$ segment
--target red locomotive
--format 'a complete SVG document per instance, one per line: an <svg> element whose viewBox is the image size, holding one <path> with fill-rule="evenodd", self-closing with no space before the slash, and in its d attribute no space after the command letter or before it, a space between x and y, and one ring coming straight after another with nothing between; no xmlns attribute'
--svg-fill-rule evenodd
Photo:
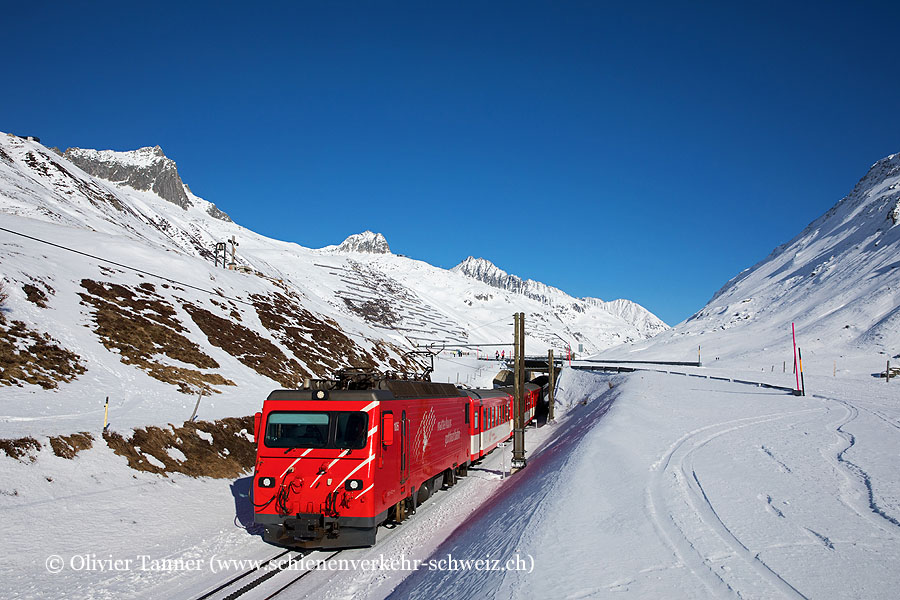
<svg viewBox="0 0 900 600"><path fill-rule="evenodd" d="M400 523L439 487L454 485L458 476L465 476L468 466L511 436L513 400L509 390L460 390L450 384L376 377L359 371L341 373L335 381L313 381L303 390L273 390L255 417L257 452L253 491L256 523L265 526L264 540L281 545L309 548L365 547L375 543L377 526L390 519ZM533 418L540 387L526 384L526 420Z"/></svg>

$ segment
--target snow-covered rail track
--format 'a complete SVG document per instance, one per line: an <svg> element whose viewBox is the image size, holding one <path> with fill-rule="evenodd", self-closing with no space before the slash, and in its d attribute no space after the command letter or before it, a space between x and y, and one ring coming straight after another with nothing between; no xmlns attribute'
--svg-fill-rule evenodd
<svg viewBox="0 0 900 600"><path fill-rule="evenodd" d="M286 550L269 559L256 564L200 596L195 600L235 600L246 596L268 600L277 596L302 579L339 554L341 550L329 552L297 551ZM253 579L248 579L251 575L263 573ZM278 580L264 586L268 581L278 578ZM294 556L287 556L293 552Z"/></svg>

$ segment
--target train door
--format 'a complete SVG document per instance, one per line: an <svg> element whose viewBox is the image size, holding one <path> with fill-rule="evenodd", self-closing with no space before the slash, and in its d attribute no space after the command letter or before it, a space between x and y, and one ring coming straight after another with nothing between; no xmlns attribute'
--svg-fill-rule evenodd
<svg viewBox="0 0 900 600"><path fill-rule="evenodd" d="M401 435L400 446L400 481L402 485L408 480L408 447L409 443L407 414L405 410L403 410L401 416L401 426L400 431Z"/></svg>
<svg viewBox="0 0 900 600"><path fill-rule="evenodd" d="M477 459L479 455L480 445L480 425L481 427L480 418L480 403L473 402L473 432L471 440L471 454Z"/></svg>
<svg viewBox="0 0 900 600"><path fill-rule="evenodd" d="M484 432L487 426L485 420L485 408L480 405L479 408L481 426L479 434L479 456L482 456L484 451L485 445Z"/></svg>

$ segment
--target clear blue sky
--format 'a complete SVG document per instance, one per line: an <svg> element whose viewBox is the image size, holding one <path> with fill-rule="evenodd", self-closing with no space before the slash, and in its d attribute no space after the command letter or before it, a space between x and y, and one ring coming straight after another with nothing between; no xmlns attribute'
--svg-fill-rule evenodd
<svg viewBox="0 0 900 600"><path fill-rule="evenodd" d="M665 2L618 6L602 2L398 2L325 0L269 6L245 2L187 3L7 3L4 10L0 130L38 136L49 146L126 150L158 143L177 164L186 184L245 226L272 237L320 248L366 228L384 233L394 251L449 268L470 254L490 259L507 271L554 285L574 295L634 299L673 325L701 308L725 281L763 258L843 197L877 159L900 150L900 10L897 3Z"/></svg>

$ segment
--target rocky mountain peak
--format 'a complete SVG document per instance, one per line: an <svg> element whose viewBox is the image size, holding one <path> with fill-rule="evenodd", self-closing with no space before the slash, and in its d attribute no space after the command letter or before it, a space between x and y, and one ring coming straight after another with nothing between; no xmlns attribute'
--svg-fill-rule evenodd
<svg viewBox="0 0 900 600"><path fill-rule="evenodd" d="M362 233L351 235L342 242L336 249L337 251L382 254L390 254L391 252L388 244L384 236L380 233L375 233L368 230Z"/></svg>
<svg viewBox="0 0 900 600"><path fill-rule="evenodd" d="M520 278L514 275L510 275L485 258L477 258L470 256L450 270L454 272L460 273L469 277L483 282L494 287L516 292L521 292L524 288L525 282Z"/></svg>
<svg viewBox="0 0 900 600"><path fill-rule="evenodd" d="M145 147L132 151L121 152L109 150L100 151L88 149L70 148L65 151L64 156L88 174L141 191L153 191L162 198L186 210L192 203L188 197L184 184L179 175L174 161L166 157L161 147L157 145L153 147Z"/></svg>

